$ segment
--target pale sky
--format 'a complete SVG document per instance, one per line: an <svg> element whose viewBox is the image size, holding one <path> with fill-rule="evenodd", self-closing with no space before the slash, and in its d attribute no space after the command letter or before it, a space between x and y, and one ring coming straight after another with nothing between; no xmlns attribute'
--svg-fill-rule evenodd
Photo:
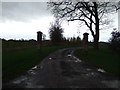
<svg viewBox="0 0 120 90"><path fill-rule="evenodd" d="M46 39L49 39L49 36L48 31L50 27L50 22L53 22L55 20L53 15L47 7L47 6L46 2L1 2L0 5L1 7L0 12L2 9L2 14L0 18L0 38L9 39L28 39L36 39L37 33L35 32L40 31L41 31L46 35ZM84 32L88 32L90 34L89 37L89 41L92 41L93 37L92 39L91 32L84 26L80 27L79 22L64 22L63 21L62 26L64 30L64 35L67 39L69 37L78 36L78 35L82 38ZM113 19L113 21L108 27L103 30L100 31L100 41L108 41L111 35L110 34L113 29L114 28L118 28L118 17L117 13L115 14L109 15L108 17ZM109 26L109 30L108 28ZM79 32L81 33L78 33Z"/></svg>

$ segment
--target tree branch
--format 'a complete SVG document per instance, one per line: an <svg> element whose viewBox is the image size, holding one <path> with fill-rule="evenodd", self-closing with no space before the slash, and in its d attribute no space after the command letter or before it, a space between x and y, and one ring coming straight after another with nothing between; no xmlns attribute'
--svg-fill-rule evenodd
<svg viewBox="0 0 120 90"><path fill-rule="evenodd" d="M81 18L77 19L71 19L67 21L73 21L78 20L82 21L86 24L89 29L90 27L86 20L84 19L79 19Z"/></svg>
<svg viewBox="0 0 120 90"><path fill-rule="evenodd" d="M93 16L95 16L94 11L95 10L91 10L89 4L88 6L88 2L81 2L81 3L84 7L84 8L90 12Z"/></svg>

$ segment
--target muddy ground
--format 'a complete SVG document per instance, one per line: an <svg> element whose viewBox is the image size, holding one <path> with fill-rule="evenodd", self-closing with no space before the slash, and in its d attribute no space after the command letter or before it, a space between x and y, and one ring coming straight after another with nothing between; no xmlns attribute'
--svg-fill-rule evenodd
<svg viewBox="0 0 120 90"><path fill-rule="evenodd" d="M23 75L13 80L6 84L5 84L3 88L114 88L119 89L120 87L120 80L118 76L115 76L99 68L94 67L90 65L90 64L79 59L75 57L73 53L77 48L68 48L64 49L61 49L48 55L45 59L41 60L43 61L28 71Z"/></svg>

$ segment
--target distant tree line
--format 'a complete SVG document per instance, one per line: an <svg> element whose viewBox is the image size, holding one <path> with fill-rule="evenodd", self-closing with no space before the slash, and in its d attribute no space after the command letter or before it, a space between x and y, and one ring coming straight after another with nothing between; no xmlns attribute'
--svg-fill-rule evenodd
<svg viewBox="0 0 120 90"><path fill-rule="evenodd" d="M35 47L35 46L37 43L37 41L33 39L27 40L22 39L18 40L11 39L7 40L6 39L2 39L2 47L3 51L5 51L17 49L21 49L26 48Z"/></svg>
<svg viewBox="0 0 120 90"><path fill-rule="evenodd" d="M31 39L27 40L23 39L23 38L18 40L14 39L11 39L7 40L3 38L2 41L11 41L20 42L25 41L23 42L27 41L25 42L30 41L37 41L35 39Z"/></svg>

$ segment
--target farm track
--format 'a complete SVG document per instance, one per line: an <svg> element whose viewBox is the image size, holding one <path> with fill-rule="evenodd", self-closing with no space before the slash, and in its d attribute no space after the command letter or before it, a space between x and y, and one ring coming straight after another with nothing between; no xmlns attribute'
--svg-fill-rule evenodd
<svg viewBox="0 0 120 90"><path fill-rule="evenodd" d="M28 71L27 71L25 75L20 76L20 77L15 79L8 83L2 88L120 88L120 81L118 77L116 77L109 73L104 71L104 70L96 68L85 62L77 58L73 55L73 53L77 48L68 48L64 49L61 49L48 55L45 59L41 60L43 61L37 65Z"/></svg>

